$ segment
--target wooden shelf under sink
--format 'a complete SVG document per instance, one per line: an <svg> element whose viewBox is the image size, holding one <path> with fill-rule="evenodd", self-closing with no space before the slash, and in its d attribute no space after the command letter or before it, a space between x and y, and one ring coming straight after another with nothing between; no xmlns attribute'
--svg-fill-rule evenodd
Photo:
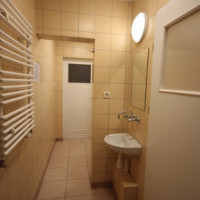
<svg viewBox="0 0 200 200"><path fill-rule="evenodd" d="M138 194L138 186L134 179L133 178L129 173L125 172L123 168L119 170L119 169L116 168L116 164L113 168L113 187L115 191L116 195L118 199L119 200L137 200Z"/></svg>

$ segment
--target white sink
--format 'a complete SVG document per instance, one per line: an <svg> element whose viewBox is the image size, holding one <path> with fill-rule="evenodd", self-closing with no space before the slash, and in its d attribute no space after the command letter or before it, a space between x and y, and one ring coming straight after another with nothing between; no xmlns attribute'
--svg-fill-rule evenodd
<svg viewBox="0 0 200 200"><path fill-rule="evenodd" d="M133 155L140 155L142 150L142 146L138 143L136 139L132 138L134 137L127 133L117 133L113 134L110 134L106 136L105 136L104 140L108 146L112 149L116 151L120 154L123 153L127 153Z"/></svg>

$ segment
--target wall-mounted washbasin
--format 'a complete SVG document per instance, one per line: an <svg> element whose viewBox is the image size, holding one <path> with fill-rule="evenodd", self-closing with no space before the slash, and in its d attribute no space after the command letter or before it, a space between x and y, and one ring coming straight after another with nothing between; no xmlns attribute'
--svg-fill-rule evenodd
<svg viewBox="0 0 200 200"><path fill-rule="evenodd" d="M127 153L133 155L140 155L142 150L142 146L141 146L134 137L127 133L116 133L114 134L110 134L106 136L105 136L104 140L108 146L112 149L116 151L120 154L123 153Z"/></svg>

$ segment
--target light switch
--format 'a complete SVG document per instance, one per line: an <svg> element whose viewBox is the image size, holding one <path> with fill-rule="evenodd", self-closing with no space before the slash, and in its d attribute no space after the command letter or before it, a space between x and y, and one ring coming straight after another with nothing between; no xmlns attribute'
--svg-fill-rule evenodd
<svg viewBox="0 0 200 200"><path fill-rule="evenodd" d="M110 91L104 91L104 99L109 99L110 97Z"/></svg>

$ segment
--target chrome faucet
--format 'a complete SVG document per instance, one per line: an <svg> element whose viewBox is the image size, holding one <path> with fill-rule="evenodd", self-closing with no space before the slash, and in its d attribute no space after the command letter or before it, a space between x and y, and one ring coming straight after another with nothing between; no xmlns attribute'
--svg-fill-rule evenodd
<svg viewBox="0 0 200 200"><path fill-rule="evenodd" d="M127 118L128 123L129 122L133 121L138 122L140 122L140 118L135 116L132 112L131 110L126 110L128 111L123 111L118 114L118 119L120 119L120 115L122 115L123 114L125 118Z"/></svg>
<svg viewBox="0 0 200 200"><path fill-rule="evenodd" d="M124 114L124 117L127 118L128 117L128 113L131 113L132 115L132 111L130 110L126 110L128 111L123 111L118 114L118 119L120 119L120 115Z"/></svg>

